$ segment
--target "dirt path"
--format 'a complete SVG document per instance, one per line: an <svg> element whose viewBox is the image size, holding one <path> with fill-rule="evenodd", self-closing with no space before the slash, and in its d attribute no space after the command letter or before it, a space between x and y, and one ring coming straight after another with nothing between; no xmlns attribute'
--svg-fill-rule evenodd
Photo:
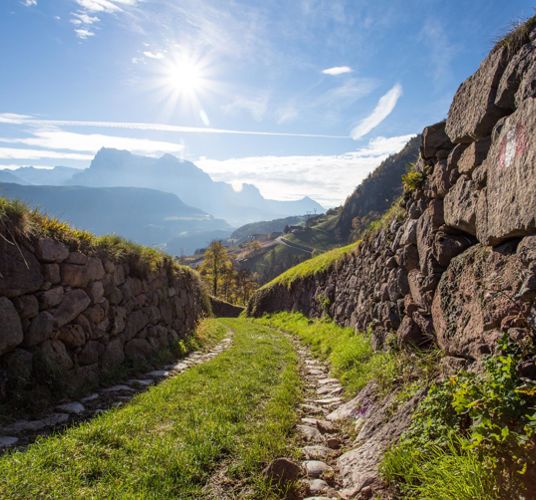
<svg viewBox="0 0 536 500"><path fill-rule="evenodd" d="M302 440L301 450L303 458L301 464L303 476L304 498L312 500L347 498L342 491L342 484L336 460L351 443L350 435L344 430L344 421L336 421L330 418L330 414L344 403L342 396L343 389L337 379L330 378L328 365L314 358L306 347L295 340L296 349L303 361L303 373L306 396L304 403L300 407L301 421L297 428Z"/></svg>
<svg viewBox="0 0 536 500"><path fill-rule="evenodd" d="M101 389L94 393L75 401L65 401L57 406L49 413L36 420L18 420L0 428L0 454L12 448L22 449L33 442L37 437L63 430L67 427L92 418L100 413L112 408L118 408L131 400L134 396L167 378L175 376L192 367L210 360L230 347L232 342L232 331L229 331L228 335L215 346L207 351L195 351L174 364L164 366L162 370L153 370L115 385Z"/></svg>

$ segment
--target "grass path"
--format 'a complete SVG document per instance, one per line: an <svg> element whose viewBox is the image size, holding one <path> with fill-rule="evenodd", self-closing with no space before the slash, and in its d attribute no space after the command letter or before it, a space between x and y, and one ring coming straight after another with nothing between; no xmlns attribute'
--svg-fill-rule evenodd
<svg viewBox="0 0 536 500"><path fill-rule="evenodd" d="M227 484L234 488L236 498L278 498L262 478L261 469L273 458L291 453L294 448L291 436L297 418L296 409L302 393L297 356L290 341L272 328L244 319L212 320L211 328L224 332L228 327L234 330L233 346L213 360L166 381L135 398L123 408L106 412L93 420L55 436L39 440L24 452L14 452L0 458L0 498L209 498L207 484L224 463Z"/></svg>

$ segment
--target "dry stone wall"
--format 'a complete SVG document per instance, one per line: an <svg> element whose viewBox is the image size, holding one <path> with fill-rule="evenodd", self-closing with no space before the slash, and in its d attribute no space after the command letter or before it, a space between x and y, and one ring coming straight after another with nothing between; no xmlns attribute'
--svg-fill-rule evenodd
<svg viewBox="0 0 536 500"><path fill-rule="evenodd" d="M0 240L0 401L22 401L37 406L58 398L80 394L91 390L104 380L112 378L123 368L150 364L154 357L173 348L179 340L191 334L200 316L208 312L208 300L196 275L189 270L177 268L169 261L156 271L141 274L125 263L115 262L104 254L97 256L69 250L64 244L49 238L14 240L2 236Z"/></svg>
<svg viewBox="0 0 536 500"><path fill-rule="evenodd" d="M346 256L326 271L294 282L290 286L278 285L260 290L249 305L248 313L254 315L283 310L296 310L311 316L329 315L339 323L362 329L372 325L377 346L381 346L388 332L395 332L399 344L423 345L435 341L453 364L477 360L494 349L497 338L505 334L521 343L536 332L536 28L498 45L482 63L479 69L458 88L446 120L424 129L417 169L423 181L411 192L405 194L402 204L405 214L363 241L353 253Z"/></svg>

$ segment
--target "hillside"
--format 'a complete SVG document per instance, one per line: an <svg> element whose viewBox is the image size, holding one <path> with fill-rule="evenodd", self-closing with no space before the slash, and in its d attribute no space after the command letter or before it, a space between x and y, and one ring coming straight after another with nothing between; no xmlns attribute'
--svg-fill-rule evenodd
<svg viewBox="0 0 536 500"><path fill-rule="evenodd" d="M392 355L408 352L413 356L395 369L399 393L379 391L380 375L340 410L339 416L358 415L359 435L354 447L340 456L337 463L347 489L358 498L369 498L373 491L380 496L440 498L507 498L519 494L533 498L535 453L530 421L535 407L536 263L536 143L536 95L534 91L536 16L499 42L474 73L457 89L446 120L423 129L418 160L405 178L403 197L362 235L362 241L354 248L306 261L261 288L248 305L248 315L256 316L287 311L267 324L293 329L296 321L288 318L288 312L299 312L310 318L327 318L360 331L369 330L374 347ZM408 362L417 379L403 375ZM452 471L457 470L461 477L453 481Z"/></svg>
<svg viewBox="0 0 536 500"><path fill-rule="evenodd" d="M206 244L212 239L215 230L224 235L230 234L231 227L224 221L216 219L196 208L188 206L173 194L150 189L114 187L108 188L91 188L75 186L24 186L16 184L0 184L0 195L12 199L22 200L32 207L37 208L52 216L58 217L78 227L100 235L114 233L145 245L156 246L165 249L171 244L170 251L181 250L187 253L193 252L199 243ZM180 247L173 243L181 235ZM189 233L196 234L195 238L188 238Z"/></svg>
<svg viewBox="0 0 536 500"><path fill-rule="evenodd" d="M362 231L373 221L380 217L402 193L401 177L407 172L409 165L415 163L418 157L420 144L422 139L419 135L407 143L401 151L390 156L377 167L355 190L346 200L334 228L335 235L341 242L349 242L357 239Z"/></svg>
<svg viewBox="0 0 536 500"><path fill-rule="evenodd" d="M240 258L238 263L240 267L256 274L261 284L266 283L293 266L308 259L312 256L359 239L361 235L375 220L383 215L402 192L401 178L418 158L421 135L409 140L402 150L388 157L358 186L341 207L330 209L326 213L307 217L306 221L283 224L285 220L275 220L270 224L263 223L246 225L230 236L256 233L262 235L262 246L250 253L238 251ZM275 228L282 232L286 226L294 226L283 236L284 242L279 235L270 238L270 229Z"/></svg>

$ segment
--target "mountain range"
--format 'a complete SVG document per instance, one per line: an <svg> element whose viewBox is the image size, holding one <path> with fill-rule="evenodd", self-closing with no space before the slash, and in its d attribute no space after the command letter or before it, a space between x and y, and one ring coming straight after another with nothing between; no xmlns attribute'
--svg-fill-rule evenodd
<svg viewBox="0 0 536 500"><path fill-rule="evenodd" d="M256 187L246 183L240 191L235 191L229 183L213 181L210 176L191 162L179 159L169 154L158 158L139 156L123 150L102 148L86 170L60 166L50 169L24 167L14 170L0 170L0 195L20 199L29 205L67 221L80 228L92 231L98 234L116 233L143 244L161 247L171 253L190 253L216 239L228 238L234 227L256 221L323 211L323 207L308 197L293 201L266 200Z"/></svg>

